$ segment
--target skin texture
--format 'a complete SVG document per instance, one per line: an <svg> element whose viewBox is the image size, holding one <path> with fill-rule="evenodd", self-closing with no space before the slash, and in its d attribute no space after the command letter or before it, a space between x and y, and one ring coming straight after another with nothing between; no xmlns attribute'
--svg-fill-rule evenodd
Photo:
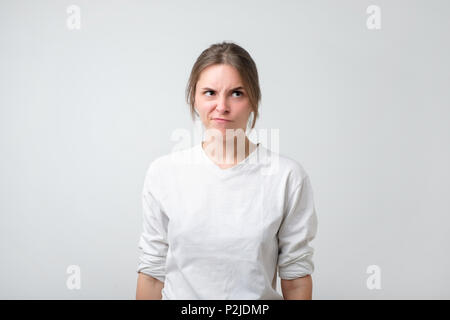
<svg viewBox="0 0 450 320"><path fill-rule="evenodd" d="M281 279L281 287L284 299L287 300L312 300L312 278L310 274L306 276L291 280L287 280Z"/></svg>
<svg viewBox="0 0 450 320"><path fill-rule="evenodd" d="M142 273L138 273L137 287L136 292L136 300L162 300L162 293L161 293L164 283L148 275Z"/></svg>
<svg viewBox="0 0 450 320"><path fill-rule="evenodd" d="M194 105L205 128L205 139L203 147L207 155L221 168L228 168L233 166L247 157L257 147L247 137L245 133L247 122L252 111L248 95L245 89L239 73L233 66L225 64L216 64L207 67L201 73L198 81L196 85L196 91L194 101ZM226 119L231 121L225 123L221 123L214 120L215 117Z"/></svg>

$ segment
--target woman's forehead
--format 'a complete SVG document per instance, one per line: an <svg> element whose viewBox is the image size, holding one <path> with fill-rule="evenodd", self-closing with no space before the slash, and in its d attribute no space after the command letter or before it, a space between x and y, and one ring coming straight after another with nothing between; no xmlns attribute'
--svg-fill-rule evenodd
<svg viewBox="0 0 450 320"><path fill-rule="evenodd" d="M221 64L222 65L213 65L209 66L202 71L199 78L198 83L202 85L233 87L237 87L242 86L242 81L239 72L233 66Z"/></svg>

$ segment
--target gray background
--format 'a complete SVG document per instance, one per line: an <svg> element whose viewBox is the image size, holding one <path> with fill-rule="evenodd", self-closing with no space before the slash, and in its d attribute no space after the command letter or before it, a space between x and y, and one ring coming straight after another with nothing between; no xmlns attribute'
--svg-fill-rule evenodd
<svg viewBox="0 0 450 320"><path fill-rule="evenodd" d="M190 130L194 127L184 100L184 90L194 59L210 44L225 40L234 41L248 50L258 65L262 91L261 116L255 128L280 129L280 152L299 161L311 176L319 224L315 247L313 283L313 299L450 299L450 215L450 109L450 47L448 42L450 5L448 1L263 1L30 1L0 1L0 238L0 299L135 299L138 241L142 227L141 190L146 168L155 157L170 152L176 143L170 136L178 128ZM368 30L366 9L371 3L381 7L381 30ZM68 30L66 8L73 3L81 8L81 30ZM81 290L68 290L66 269L70 264L81 267ZM381 290L368 290L366 267L374 264L381 268Z"/></svg>

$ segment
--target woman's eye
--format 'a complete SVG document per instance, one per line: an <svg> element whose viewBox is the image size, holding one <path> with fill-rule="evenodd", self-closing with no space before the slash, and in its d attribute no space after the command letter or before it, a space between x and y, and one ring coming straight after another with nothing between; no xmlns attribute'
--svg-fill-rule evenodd
<svg viewBox="0 0 450 320"><path fill-rule="evenodd" d="M203 93L207 96L211 96L214 95L214 91L210 90L208 90ZM244 94L240 91L234 91L233 94L239 94L235 97L240 97Z"/></svg>

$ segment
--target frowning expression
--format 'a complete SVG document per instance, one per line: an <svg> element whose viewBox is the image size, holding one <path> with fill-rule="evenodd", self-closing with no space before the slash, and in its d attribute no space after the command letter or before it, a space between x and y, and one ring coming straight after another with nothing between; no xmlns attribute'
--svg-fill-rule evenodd
<svg viewBox="0 0 450 320"><path fill-rule="evenodd" d="M247 122L251 112L252 111L249 98L242 81L240 74L233 66L226 64L217 64L206 67L201 73L196 85L195 98L195 107L199 115L202 122L206 129L213 128L220 130L224 135L226 129L236 129L240 128L244 131L246 130Z"/></svg>

